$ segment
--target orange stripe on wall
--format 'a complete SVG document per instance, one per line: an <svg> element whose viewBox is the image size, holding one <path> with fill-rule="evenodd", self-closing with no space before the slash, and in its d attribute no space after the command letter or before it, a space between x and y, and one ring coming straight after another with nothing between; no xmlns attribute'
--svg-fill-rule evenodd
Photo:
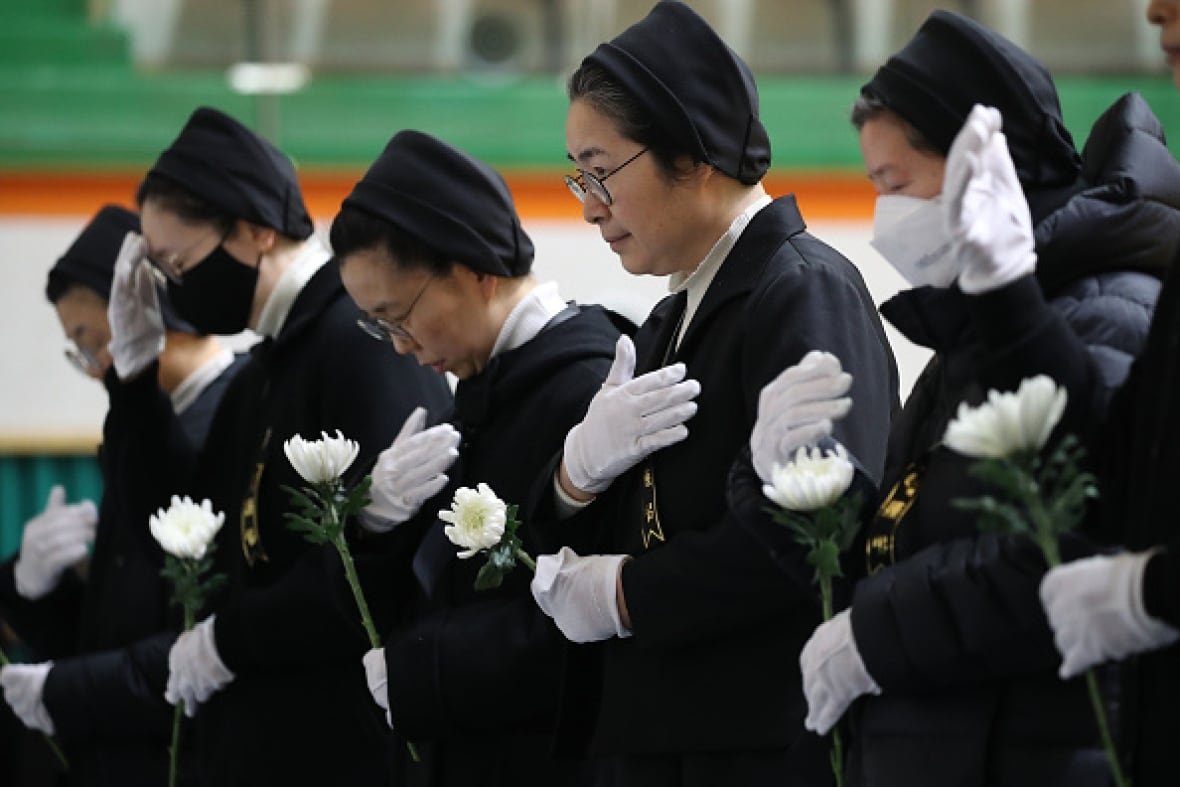
<svg viewBox="0 0 1180 787"><path fill-rule="evenodd" d="M105 203L132 205L141 173L128 172L71 174L27 171L0 173L0 215L56 215L89 216ZM874 193L866 178L858 173L817 171L772 172L765 180L766 189L774 196L795 193L805 218L868 220L872 214ZM508 172L506 177L520 213L526 219L558 219L577 220L580 216L578 207L564 185L561 172ZM300 178L308 208L319 220L331 220L360 173L328 172L306 172Z"/></svg>

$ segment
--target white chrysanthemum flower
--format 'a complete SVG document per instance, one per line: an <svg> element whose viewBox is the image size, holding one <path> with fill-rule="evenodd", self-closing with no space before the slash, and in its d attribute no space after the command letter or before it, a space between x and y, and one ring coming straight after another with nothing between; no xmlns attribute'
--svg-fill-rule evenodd
<svg viewBox="0 0 1180 787"><path fill-rule="evenodd" d="M496 546L504 535L507 517L507 504L499 499L486 483L479 483L476 489L461 487L456 490L450 510L439 511L439 518L448 524L443 531L451 542L462 549L458 554L458 558L467 559L486 549Z"/></svg>
<svg viewBox="0 0 1180 787"><path fill-rule="evenodd" d="M955 452L974 458L1004 458L1018 453L1041 450L1062 416L1067 402L1067 392L1046 375L1039 375L1032 378L1026 378L1015 393L992 390L988 391L988 401L974 408L962 402L955 419L950 422L944 435L944 443Z"/></svg>
<svg viewBox="0 0 1180 787"><path fill-rule="evenodd" d="M201 559L224 522L224 512L213 513L211 501L205 499L198 505L187 496L183 497L173 496L168 510L161 509L149 519L150 532L165 552L179 558L190 559Z"/></svg>
<svg viewBox="0 0 1180 787"><path fill-rule="evenodd" d="M838 444L835 451L824 451L817 447L811 449L800 447L792 460L785 465L774 464L772 470L772 484L764 485L762 494L784 509L802 512L814 511L833 504L845 493L851 484L855 471L843 447Z"/></svg>
<svg viewBox="0 0 1180 787"><path fill-rule="evenodd" d="M356 458L359 452L358 442L345 438L338 429L334 438L323 431L321 440L309 441L297 435L284 442L284 451L292 466L305 481L314 485L332 482L339 479Z"/></svg>

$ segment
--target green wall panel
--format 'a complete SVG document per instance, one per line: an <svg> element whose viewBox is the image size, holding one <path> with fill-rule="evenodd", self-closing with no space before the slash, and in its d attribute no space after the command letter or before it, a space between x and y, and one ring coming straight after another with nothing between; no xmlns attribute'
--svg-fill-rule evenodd
<svg viewBox="0 0 1180 787"><path fill-rule="evenodd" d="M302 167L362 169L378 154L390 136L401 128L417 128L440 136L499 167L511 169L559 168L565 166L564 122L566 103L560 82L552 76L493 83L461 78L418 78L379 76L317 76L299 93L273 101L277 111L264 111L253 99L230 92L221 72L140 73L124 66L95 66L84 68L0 68L0 169L146 169L173 137L193 108L204 103L217 106L252 124L260 117L276 118L270 129L261 124ZM763 120L772 136L775 168L860 168L858 145L846 115L863 77L769 77L760 80ZM1180 95L1166 78L1137 76L1096 78L1062 77L1059 84L1066 121L1081 146L1096 115L1125 91L1142 92L1173 136L1180 135Z"/></svg>

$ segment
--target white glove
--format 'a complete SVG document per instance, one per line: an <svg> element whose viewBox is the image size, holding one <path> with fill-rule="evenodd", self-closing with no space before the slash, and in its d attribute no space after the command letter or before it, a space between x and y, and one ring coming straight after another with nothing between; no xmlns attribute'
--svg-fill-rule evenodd
<svg viewBox="0 0 1180 787"><path fill-rule="evenodd" d="M570 430L565 440L563 462L570 480L577 489L590 494L601 493L621 474L650 454L685 439L689 433L684 423L696 413L697 405L693 400L700 393L700 384L694 380L685 380L686 368L681 362L634 378L635 348L630 338L623 334L617 342L615 359L600 390L592 400L582 421Z"/></svg>
<svg viewBox="0 0 1180 787"><path fill-rule="evenodd" d="M173 705L184 703L186 716L194 717L199 705L233 681L235 676L223 663L217 651L214 632L215 615L211 615L191 629L180 634L169 653L169 673L165 694L166 701Z"/></svg>
<svg viewBox="0 0 1180 787"><path fill-rule="evenodd" d="M1036 263L1032 225L1028 205L1009 153L1005 135L1000 131L1002 119L999 111L993 108L976 105L952 144L947 159L942 192L948 231L962 265L958 281L962 292L980 294L997 289L1033 271Z"/></svg>
<svg viewBox="0 0 1180 787"><path fill-rule="evenodd" d="M388 695L388 688L387 671L384 648L376 648L368 651L362 658L369 690L376 704L385 711L385 717L389 726L393 727L391 717Z"/></svg>
<svg viewBox="0 0 1180 787"><path fill-rule="evenodd" d="M854 700L867 693L880 694L881 689L867 671L857 648L851 625L849 610L846 609L818 627L803 648L800 657L804 693L808 704L808 714L803 726L819 735L825 735L839 720Z"/></svg>
<svg viewBox="0 0 1180 787"><path fill-rule="evenodd" d="M532 594L541 610L551 617L568 640L577 643L595 642L618 636L624 638L631 636L631 632L623 625L617 603L617 582L622 563L628 559L628 555L593 555L582 557L566 546L555 555L542 555L538 557L535 575L531 583Z"/></svg>
<svg viewBox="0 0 1180 787"><path fill-rule="evenodd" d="M66 504L64 487L56 484L49 493L45 509L25 525L20 552L14 566L14 582L18 594L32 602L41 598L56 588L64 571L70 566L86 557L90 546L94 541L98 515L94 504L89 499L76 504Z"/></svg>
<svg viewBox="0 0 1180 787"><path fill-rule="evenodd" d="M764 484L772 484L772 469L774 464L785 465L799 447L814 445L832 433L833 421L846 415L853 403L846 395L852 383L852 376L842 370L839 358L829 353L811 350L801 361L785 370L763 388L759 396L758 413L750 439L753 467Z"/></svg>
<svg viewBox="0 0 1180 787"><path fill-rule="evenodd" d="M1100 663L1119 660L1133 654L1165 647L1180 639L1180 630L1147 614L1143 604L1142 587L1146 566L1153 552L1090 557L1058 566L1046 574L1040 585L1041 600L1055 634L1055 642L1064 659L1058 673L1062 679L1068 679Z"/></svg>
<svg viewBox="0 0 1180 787"><path fill-rule="evenodd" d="M54 724L43 701L43 690L46 679L53 665L52 661L39 664L10 664L0 669L0 683L5 699L15 714L27 728L51 735L55 733Z"/></svg>
<svg viewBox="0 0 1180 787"><path fill-rule="evenodd" d="M142 238L134 232L127 232L114 268L110 300L108 306L108 318L112 336L109 348L117 374L122 381L134 378L156 359L163 350L165 342L164 324L153 272L150 264L146 260L147 247Z"/></svg>
<svg viewBox="0 0 1180 787"><path fill-rule="evenodd" d="M449 477L445 473L457 459L460 434L451 424L439 424L423 431L426 415L425 408L417 407L407 418L393 443L381 453L372 473L371 502L359 515L359 521L366 530L379 533L389 532L415 515L423 504L446 486Z"/></svg>

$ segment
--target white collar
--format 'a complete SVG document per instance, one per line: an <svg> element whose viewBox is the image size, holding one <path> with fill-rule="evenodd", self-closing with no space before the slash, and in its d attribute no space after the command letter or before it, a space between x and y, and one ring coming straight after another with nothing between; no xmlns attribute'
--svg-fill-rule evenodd
<svg viewBox="0 0 1180 787"><path fill-rule="evenodd" d="M170 396L174 412L178 415L182 413L195 402L208 386L218 378L234 361L234 353L227 348L222 350L192 372L171 391Z"/></svg>
<svg viewBox="0 0 1180 787"><path fill-rule="evenodd" d="M735 217L727 231L716 242L702 261L690 273L680 272L671 275L669 279L669 290L674 293L687 290L687 304L676 341L678 345L716 274L755 215L772 202L768 195L763 194Z"/></svg>
<svg viewBox="0 0 1180 787"><path fill-rule="evenodd" d="M567 304L561 297L556 282L546 282L535 287L515 305L502 326L492 349L489 360L501 354L520 347L537 336L553 317L565 309Z"/></svg>
<svg viewBox="0 0 1180 787"><path fill-rule="evenodd" d="M255 331L258 335L274 338L279 334L298 295L310 280L331 257L331 252L317 236L312 236L305 244L296 259L282 274L263 307Z"/></svg>

